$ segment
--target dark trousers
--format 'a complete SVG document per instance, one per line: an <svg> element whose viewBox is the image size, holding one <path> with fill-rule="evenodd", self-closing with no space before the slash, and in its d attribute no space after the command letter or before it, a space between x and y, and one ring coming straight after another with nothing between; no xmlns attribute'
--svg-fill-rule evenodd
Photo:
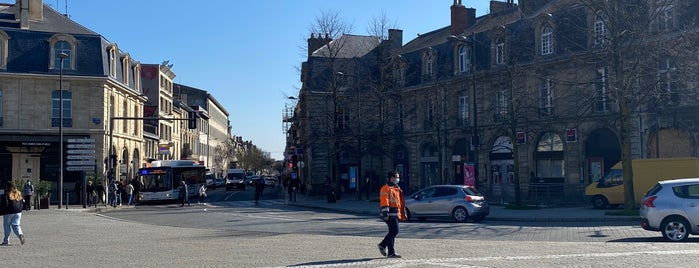
<svg viewBox="0 0 699 268"><path fill-rule="evenodd" d="M26 210L30 210L31 208L31 199L32 195L26 195L24 196L24 200L23 209Z"/></svg>
<svg viewBox="0 0 699 268"><path fill-rule="evenodd" d="M388 227L388 232L384 238L379 245L382 247L387 247L388 249L388 255L394 254L395 252L394 246L396 237L399 232L399 222L397 217L388 217L390 218L386 221L385 221Z"/></svg>
<svg viewBox="0 0 699 268"><path fill-rule="evenodd" d="M255 201L258 202L262 195L263 191L263 189L257 188L256 187L255 194Z"/></svg>

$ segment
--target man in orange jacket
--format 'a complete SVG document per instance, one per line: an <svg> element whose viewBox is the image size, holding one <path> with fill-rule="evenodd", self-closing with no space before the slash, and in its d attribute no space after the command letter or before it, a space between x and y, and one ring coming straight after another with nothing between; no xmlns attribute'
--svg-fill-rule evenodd
<svg viewBox="0 0 699 268"><path fill-rule="evenodd" d="M408 219L405 210L405 204L403 192L398 185L400 180L398 172L394 171L388 172L388 182L380 189L380 195L381 217L388 226L388 232L384 238L378 245L379 252L388 258L401 258L401 256L395 253L394 245L395 243L395 238L399 231L399 220L404 221ZM386 252L386 248L388 248L388 252Z"/></svg>

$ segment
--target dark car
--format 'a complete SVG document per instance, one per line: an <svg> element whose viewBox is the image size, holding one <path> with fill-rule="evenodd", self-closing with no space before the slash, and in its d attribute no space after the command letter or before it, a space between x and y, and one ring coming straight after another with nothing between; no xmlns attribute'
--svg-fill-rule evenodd
<svg viewBox="0 0 699 268"><path fill-rule="evenodd" d="M465 222L470 219L474 222L481 222L490 212L489 206L484 197L475 187L462 185L435 185L423 189L407 197L405 201L407 214L408 218L416 218L423 221L427 218L444 217L451 218L458 222Z"/></svg>

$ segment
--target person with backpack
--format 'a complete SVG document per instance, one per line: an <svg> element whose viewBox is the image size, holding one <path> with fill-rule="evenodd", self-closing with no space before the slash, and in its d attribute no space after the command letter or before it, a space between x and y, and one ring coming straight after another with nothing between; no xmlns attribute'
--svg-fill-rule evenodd
<svg viewBox="0 0 699 268"><path fill-rule="evenodd" d="M23 209L29 211L31 208L31 198L34 192L34 188L30 180L27 180L24 186L23 193L24 198Z"/></svg>

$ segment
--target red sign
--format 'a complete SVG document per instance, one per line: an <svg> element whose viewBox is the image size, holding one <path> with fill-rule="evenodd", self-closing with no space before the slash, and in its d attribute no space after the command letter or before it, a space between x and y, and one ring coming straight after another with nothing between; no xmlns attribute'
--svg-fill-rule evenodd
<svg viewBox="0 0 699 268"><path fill-rule="evenodd" d="M518 131L516 134L517 141L519 144L523 144L527 142L526 135L527 134L523 131Z"/></svg>
<svg viewBox="0 0 699 268"><path fill-rule="evenodd" d="M577 129L575 128L569 128L571 129L566 129L566 141L569 142L577 142Z"/></svg>

